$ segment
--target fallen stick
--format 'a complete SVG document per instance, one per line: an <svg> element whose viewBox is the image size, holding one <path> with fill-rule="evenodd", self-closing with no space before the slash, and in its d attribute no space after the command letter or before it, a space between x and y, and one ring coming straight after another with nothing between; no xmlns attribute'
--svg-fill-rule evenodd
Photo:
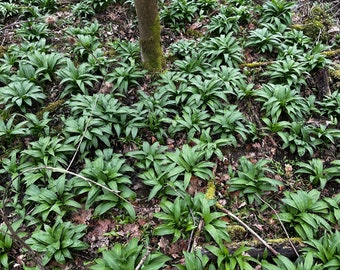
<svg viewBox="0 0 340 270"><path fill-rule="evenodd" d="M291 239L285 227L276 211L271 205L264 200L257 194L255 195L270 208L271 208L273 212L274 210L274 213L278 219L280 223L280 224L284 231L291 246L296 256L299 257L299 254L291 240Z"/></svg>
<svg viewBox="0 0 340 270"><path fill-rule="evenodd" d="M262 238L253 230L239 218L231 212L225 208L220 204L217 201L215 205L222 211L235 220L248 230L251 233L266 247L267 247L270 252L272 252L273 255L277 257L280 254L273 248ZM212 180L211 182L208 182L207 191L206 189L205 197L208 199L214 199L215 197L215 186ZM215 170L214 173L215 175Z"/></svg>
<svg viewBox="0 0 340 270"><path fill-rule="evenodd" d="M231 212L218 203L216 203L216 206L222 211L232 218L238 222L243 226L252 234L266 247L267 247L270 252L272 252L273 255L277 257L280 254L272 247L262 238L253 230L246 224L244 222Z"/></svg>

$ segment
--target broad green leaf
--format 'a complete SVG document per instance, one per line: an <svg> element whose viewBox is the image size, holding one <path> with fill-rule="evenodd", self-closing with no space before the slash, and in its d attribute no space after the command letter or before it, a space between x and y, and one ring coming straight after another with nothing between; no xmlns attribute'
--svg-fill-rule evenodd
<svg viewBox="0 0 340 270"><path fill-rule="evenodd" d="M156 270L163 269L164 266L167 261L171 260L170 258L166 256L161 253L157 252L158 253L150 254L145 263L145 266L144 266L140 269L145 270Z"/></svg>
<svg viewBox="0 0 340 270"><path fill-rule="evenodd" d="M107 263L111 270L112 269L120 269L120 265L118 264L112 251L103 251L103 258L106 263Z"/></svg>
<svg viewBox="0 0 340 270"><path fill-rule="evenodd" d="M222 240L218 232L214 226L210 224L208 224L204 226L204 230L208 232L209 234L214 240L217 244L222 244Z"/></svg>
<svg viewBox="0 0 340 270"><path fill-rule="evenodd" d="M161 225L155 228L154 233L156 235L162 236L165 235L173 234L174 232L174 228L167 228L164 224L162 225Z"/></svg>

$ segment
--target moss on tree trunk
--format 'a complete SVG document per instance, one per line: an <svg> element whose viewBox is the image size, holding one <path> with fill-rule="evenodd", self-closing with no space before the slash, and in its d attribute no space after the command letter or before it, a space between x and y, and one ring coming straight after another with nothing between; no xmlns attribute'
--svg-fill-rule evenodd
<svg viewBox="0 0 340 270"><path fill-rule="evenodd" d="M161 44L161 30L159 17L157 0L135 0L135 4L138 20L139 29L140 35L140 41L141 55L143 66L150 71L155 72L159 72L162 68L162 64L163 60Z"/></svg>

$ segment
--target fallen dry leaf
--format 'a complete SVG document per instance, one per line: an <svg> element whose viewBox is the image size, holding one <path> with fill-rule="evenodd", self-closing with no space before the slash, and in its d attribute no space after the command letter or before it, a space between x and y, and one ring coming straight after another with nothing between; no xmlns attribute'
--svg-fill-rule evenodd
<svg viewBox="0 0 340 270"><path fill-rule="evenodd" d="M72 219L75 223L80 224L88 224L92 216L93 209L82 209L72 213Z"/></svg>

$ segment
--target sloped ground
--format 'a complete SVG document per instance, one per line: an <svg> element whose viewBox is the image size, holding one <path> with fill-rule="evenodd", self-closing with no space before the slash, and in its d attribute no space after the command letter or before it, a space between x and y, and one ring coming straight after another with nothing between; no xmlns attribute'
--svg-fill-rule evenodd
<svg viewBox="0 0 340 270"><path fill-rule="evenodd" d="M2 122L1 126L2 188L3 192L2 231L8 232L9 225L16 231L9 241L3 233L0 243L1 265L10 269L22 269L24 265L34 267L42 261L44 269L105 269L145 269L150 261L166 269L176 269L174 265L184 263L184 250L196 258L196 247L218 246L219 242L233 246L239 242L257 240L248 230L233 226L240 224L230 215L224 215L215 204L215 200L267 240L287 237L275 213L279 212L290 237L298 237L297 247L305 240L316 239L339 230L339 74L339 4L335 1L300 1L290 10L288 3L277 16L272 16L264 1L232 1L228 4L211 1L170 1L159 4L163 26L162 41L166 59L166 68L162 74L148 74L139 66L138 29L132 2L116 3L90 1L83 3L63 1L11 1L15 8L10 12L2 7L1 46L2 65L0 69ZM30 81L32 103L18 103L8 86L21 81ZM117 244L131 243L138 237L141 251L129 251L136 255L135 265L126 266L133 256ZM40 63L35 52L45 55L56 53L56 65L44 66L45 58ZM75 240L61 248L53 244L69 238ZM206 265L214 269L216 258L210 258ZM314 250L314 264L328 265L318 259ZM300 263L306 261L306 252L301 252ZM186 258L187 269L200 269L195 266L189 268L190 260ZM246 263L248 257L241 254L239 260ZM220 256L226 262L231 259L225 254ZM299 212L310 213L301 219ZM253 267L266 263L252 262Z"/></svg>

